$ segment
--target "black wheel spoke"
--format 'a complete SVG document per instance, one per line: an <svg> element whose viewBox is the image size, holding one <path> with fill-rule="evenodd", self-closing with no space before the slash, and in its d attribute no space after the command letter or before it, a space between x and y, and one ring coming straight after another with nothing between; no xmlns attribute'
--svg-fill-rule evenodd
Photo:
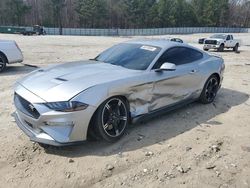
<svg viewBox="0 0 250 188"><path fill-rule="evenodd" d="M218 82L215 78L211 78L208 82L205 90L205 96L208 102L209 102L213 101L216 96L216 95L218 88Z"/></svg>
<svg viewBox="0 0 250 188"><path fill-rule="evenodd" d="M105 130L108 129L109 125L107 122L103 127Z"/></svg>
<svg viewBox="0 0 250 188"><path fill-rule="evenodd" d="M125 116L119 116L118 119L120 120L127 121L127 117Z"/></svg>
<svg viewBox="0 0 250 188"><path fill-rule="evenodd" d="M109 113L113 113L111 112L113 111L110 105L108 104L106 104L105 107L108 111Z"/></svg>
<svg viewBox="0 0 250 188"><path fill-rule="evenodd" d="M115 136L118 136L119 134L119 130L117 122L114 122L113 124L114 128Z"/></svg>
<svg viewBox="0 0 250 188"><path fill-rule="evenodd" d="M120 108L122 103L119 99L118 101L114 111L118 114L120 113Z"/></svg>

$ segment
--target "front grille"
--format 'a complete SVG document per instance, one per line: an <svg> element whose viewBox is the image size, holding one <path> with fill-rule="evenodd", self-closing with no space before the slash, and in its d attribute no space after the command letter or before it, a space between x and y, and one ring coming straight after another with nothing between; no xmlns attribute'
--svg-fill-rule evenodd
<svg viewBox="0 0 250 188"><path fill-rule="evenodd" d="M25 114L36 119L38 119L40 116L40 114L36 109L30 102L26 100L16 93L15 92L14 99L14 100L16 108Z"/></svg>
<svg viewBox="0 0 250 188"><path fill-rule="evenodd" d="M211 44L216 45L217 43L217 41L215 40L205 40L205 44Z"/></svg>

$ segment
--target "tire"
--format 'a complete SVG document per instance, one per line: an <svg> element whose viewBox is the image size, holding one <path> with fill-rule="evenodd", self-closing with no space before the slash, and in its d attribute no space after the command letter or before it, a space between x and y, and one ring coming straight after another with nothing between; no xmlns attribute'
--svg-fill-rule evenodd
<svg viewBox="0 0 250 188"><path fill-rule="evenodd" d="M108 142L114 142L118 140L123 136L128 125L129 119L129 110L127 102L122 99L123 98L116 97L112 97L101 104L99 108L97 110L94 116L93 123L94 132L98 135L97 138L99 137L104 140Z"/></svg>
<svg viewBox="0 0 250 188"><path fill-rule="evenodd" d="M6 68L7 61L6 57L2 54L0 52L0 72L3 72Z"/></svg>
<svg viewBox="0 0 250 188"><path fill-rule="evenodd" d="M203 49L204 51L208 51L210 49Z"/></svg>
<svg viewBox="0 0 250 188"><path fill-rule="evenodd" d="M233 49L234 52L238 52L239 44L237 43Z"/></svg>
<svg viewBox="0 0 250 188"><path fill-rule="evenodd" d="M204 104L208 104L213 102L216 96L219 89L219 81L217 76L213 75L209 77L205 84L200 97L199 101Z"/></svg>
<svg viewBox="0 0 250 188"><path fill-rule="evenodd" d="M221 44L219 48L218 47L218 52L223 52L224 50L224 44Z"/></svg>

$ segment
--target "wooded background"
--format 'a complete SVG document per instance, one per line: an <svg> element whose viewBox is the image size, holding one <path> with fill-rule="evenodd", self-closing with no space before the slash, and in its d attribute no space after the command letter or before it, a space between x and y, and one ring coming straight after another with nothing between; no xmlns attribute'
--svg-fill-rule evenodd
<svg viewBox="0 0 250 188"><path fill-rule="evenodd" d="M30 26L38 24L48 27L70 28L153 28L176 27L235 27L250 27L250 0L0 0L0 25Z"/></svg>

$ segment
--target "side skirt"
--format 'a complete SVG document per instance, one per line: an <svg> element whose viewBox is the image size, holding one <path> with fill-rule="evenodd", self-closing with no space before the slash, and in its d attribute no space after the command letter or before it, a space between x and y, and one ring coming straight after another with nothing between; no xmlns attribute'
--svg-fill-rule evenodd
<svg viewBox="0 0 250 188"><path fill-rule="evenodd" d="M196 99L189 99L187 100L183 100L185 101L178 102L174 104L170 105L167 106L153 111L146 114L140 115L132 118L132 124L138 123L143 121L147 121L154 117L165 114L168 112L175 110L186 105L194 102L198 100Z"/></svg>

